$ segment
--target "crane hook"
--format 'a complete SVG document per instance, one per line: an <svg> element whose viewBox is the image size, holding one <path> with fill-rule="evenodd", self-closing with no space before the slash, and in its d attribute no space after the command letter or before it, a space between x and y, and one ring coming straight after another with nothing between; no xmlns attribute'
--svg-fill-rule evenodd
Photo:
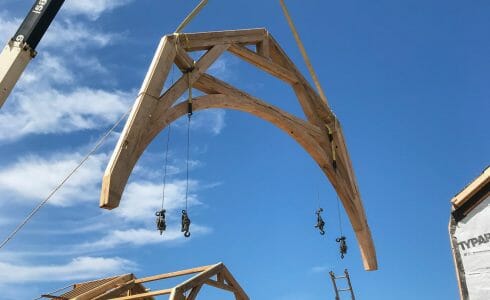
<svg viewBox="0 0 490 300"><path fill-rule="evenodd" d="M347 253L347 249L348 249L346 242L346 237L344 236L342 236L336 239L336 240L339 244L340 242L340 249L341 259L343 259L345 254Z"/></svg>
<svg viewBox="0 0 490 300"><path fill-rule="evenodd" d="M160 234L161 236L166 229L166 221L165 216L166 210L162 209L162 210L156 212L155 215L157 216L156 221L157 228L160 232Z"/></svg>
<svg viewBox="0 0 490 300"><path fill-rule="evenodd" d="M323 208L319 208L316 212L317 218L317 225L316 223L315 228L318 228L320 232L321 235L323 235L325 234L325 230L324 229L325 223L321 215L322 211L323 213Z"/></svg>
<svg viewBox="0 0 490 300"><path fill-rule="evenodd" d="M191 222L190 218L189 218L186 210L182 210L182 214L181 221L182 219L181 226L181 232L184 232L184 236L187 238L190 237L191 233L190 232L190 226Z"/></svg>

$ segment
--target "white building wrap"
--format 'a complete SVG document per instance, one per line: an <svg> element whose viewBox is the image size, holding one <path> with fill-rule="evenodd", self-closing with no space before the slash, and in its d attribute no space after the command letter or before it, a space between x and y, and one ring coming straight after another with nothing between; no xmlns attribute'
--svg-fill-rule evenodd
<svg viewBox="0 0 490 300"><path fill-rule="evenodd" d="M458 222L454 235L457 240L457 246L461 257L468 294L470 300L490 300L490 197L488 197L471 211L465 218Z"/></svg>

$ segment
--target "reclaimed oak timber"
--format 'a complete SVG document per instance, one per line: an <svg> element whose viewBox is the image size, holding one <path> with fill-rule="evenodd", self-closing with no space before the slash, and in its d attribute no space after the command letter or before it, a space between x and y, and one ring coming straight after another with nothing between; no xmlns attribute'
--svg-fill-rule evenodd
<svg viewBox="0 0 490 300"><path fill-rule="evenodd" d="M135 295L113 298L110 300L129 300L142 299L155 296L158 296L171 294L172 290L173 289L163 289L161 290L153 291L139 294Z"/></svg>
<svg viewBox="0 0 490 300"><path fill-rule="evenodd" d="M227 283L235 289L234 293L237 300L249 300L249 298L245 291L243 289L238 282L227 268L228 267L224 266L221 272L223 275Z"/></svg>
<svg viewBox="0 0 490 300"><path fill-rule="evenodd" d="M231 96L220 94L215 94L197 97L193 101L194 111L198 111L211 108L222 108L238 110L251 113L263 119L272 123L282 129L297 141L315 160L331 181L332 185L336 189L350 219L358 241L363 244L369 245L370 238L370 234L369 230L365 231L367 224L364 220L362 213L358 211L355 200L348 191L349 189L347 183L337 176L330 162L330 158L326 154L322 147L318 144L319 130L306 122L284 112L262 101L236 93ZM154 132L159 132L161 128L183 116L187 113L187 108L186 103L181 103L169 109ZM361 249L363 257L369 258L371 254L369 247L365 247ZM200 81L211 76L208 75L201 77Z"/></svg>
<svg viewBox="0 0 490 300"><path fill-rule="evenodd" d="M210 279L206 279L204 282L204 284L221 289L233 292L235 292L235 290L234 288L227 285L223 283Z"/></svg>
<svg viewBox="0 0 490 300"><path fill-rule="evenodd" d="M218 263L198 274L178 285L174 287L178 293L183 293L197 286L204 284L206 280L212 277L217 274L223 269L224 265L223 263Z"/></svg>
<svg viewBox="0 0 490 300"><path fill-rule="evenodd" d="M256 53L249 49L241 45L234 44L227 50L233 54L258 67L272 75L290 84L298 82L298 79L294 73L278 64L275 63Z"/></svg>
<svg viewBox="0 0 490 300"><path fill-rule="evenodd" d="M121 294L130 290L135 286L135 284L134 280L132 280L124 284L122 284L92 299L93 300L107 300L120 296Z"/></svg>
<svg viewBox="0 0 490 300"><path fill-rule="evenodd" d="M176 42L186 50L189 51L194 51L207 50L215 45L235 43L233 44L255 45L263 41L267 36L267 31L262 28L260 29L255 29L235 30L212 32L190 33L166 36L169 37L175 37Z"/></svg>
<svg viewBox="0 0 490 300"><path fill-rule="evenodd" d="M249 109L244 109L244 111L254 114L270 122L283 129L294 138L296 138L288 130L296 127L288 124L289 127L281 127L277 122L282 119L292 119L298 124L303 127L310 127L304 132L317 132L314 137L324 150L328 157L333 157L330 146L326 146L328 142L326 133L317 127L309 126L309 123L303 121L274 107L235 88L222 81L219 80L208 74L203 74L194 86L198 89L211 94L218 94L216 93L226 94L234 97L238 97L240 103L243 108L245 104L250 103ZM343 196L346 206L350 207L352 223L355 230L360 230L365 225L356 223L356 221L360 215L353 199L356 195L351 193L351 189L345 186L339 187L334 185L338 190L343 189L347 196ZM347 176L347 171L345 164L342 160L337 160L337 170L333 170L333 165L324 164L324 160L316 160L319 164L324 165L328 171L327 175L331 181L336 181L339 173L341 174L340 178L343 179ZM306 150L312 142L304 144L297 140ZM275 114L276 111L279 116L275 118L269 117ZM228 106L225 108L238 109L243 110L238 107L232 107ZM266 112L265 115L261 115L261 111Z"/></svg>
<svg viewBox="0 0 490 300"><path fill-rule="evenodd" d="M134 278L133 274L126 274L121 276L120 276L95 288L88 291L74 298L71 299L74 300L90 300L104 293L109 289L116 288L120 285L126 283Z"/></svg>
<svg viewBox="0 0 490 300"><path fill-rule="evenodd" d="M293 137L309 154L315 160L332 184L342 202L356 235L366 270L377 270L376 253L350 158L340 124L325 100L320 97L275 40L263 29L244 30L170 35L163 39L152 65L143 85L142 90L118 143L104 175L101 202L102 207L111 209L117 207L130 174L140 156L156 136L169 124L187 113L186 103L174 104L190 86L208 94L194 99L194 111L211 108L225 108L238 110L252 114L272 123ZM293 89L306 117L305 121L283 111L205 73L207 68L226 50L289 84ZM158 87L167 76L169 66L174 62L184 74L174 85L159 96ZM208 50L196 63L187 53L187 51ZM257 52L250 50L247 45L255 45ZM333 137L333 143L328 139L330 131ZM337 168L332 165L335 156ZM162 66L161 73L157 72L158 66ZM156 76L156 83L150 82Z"/></svg>
<svg viewBox="0 0 490 300"><path fill-rule="evenodd" d="M145 81L139 96L132 110L118 143L103 177L103 186L101 196L100 207L108 209L112 209L118 207L123 191L133 167L143 151L141 140L144 138L146 132L152 128L153 119L158 117L158 113L166 111L188 89L190 79L192 85L222 53L227 50L228 45L219 45L212 48L195 64L195 68L188 75L184 75L158 99L152 96L148 95L148 89L157 84L163 84L169 72L175 57L175 45L167 41L162 47L173 49L172 55L168 57L160 57L158 50L156 61L151 65L161 64L167 68L162 71L165 76L158 76L155 80L159 81L154 84L152 76ZM161 63L157 60L163 60L167 63ZM151 68L149 72L154 72Z"/></svg>
<svg viewBox="0 0 490 300"><path fill-rule="evenodd" d="M191 291L188 296L186 300L195 300L200 291L202 287L202 285L197 285L199 286L195 286Z"/></svg>
<svg viewBox="0 0 490 300"><path fill-rule="evenodd" d="M208 265L210 266L195 267L197 268L188 269L169 273L152 276L147 277L138 279L135 280L135 283L145 283L160 280L182 276L198 273L202 272L214 266L215 265Z"/></svg>

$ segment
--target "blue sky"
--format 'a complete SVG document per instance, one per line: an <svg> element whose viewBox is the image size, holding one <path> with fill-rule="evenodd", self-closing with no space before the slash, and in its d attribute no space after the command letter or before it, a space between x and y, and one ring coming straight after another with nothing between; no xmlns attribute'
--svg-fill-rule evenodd
<svg viewBox="0 0 490 300"><path fill-rule="evenodd" d="M164 240L155 232L153 212L160 206L165 133L161 134L146 151L129 181L120 208L108 212L97 208L101 177L119 134L114 134L106 144L8 246L0 251L0 277L4 299L29 299L67 284L132 271L139 277L223 261L253 299L320 299L334 295L327 271L341 272L348 267L358 299L457 299L457 289L447 233L451 197L489 165L490 141L488 130L490 57L490 3L486 1L315 1L287 1L332 107L342 123L378 253L379 271L365 273L352 231L342 210L345 233L350 247L347 257L340 261L335 239L339 234L335 194L327 180L304 150L279 129L250 115L231 111L216 110L197 113L192 131L191 198L192 238L185 241L177 230L185 186L185 121L173 124L167 206L170 230ZM132 104L161 36L172 32L198 1L68 0L39 47L39 53L0 112L0 236L5 236L65 176L98 139ZM304 73L305 68L277 1L230 1L211 1L186 32L264 27L268 29ZM210 70L217 76L292 113L302 116L300 107L289 87L227 54ZM32 4L30 0L3 0L0 5L0 41L5 42L11 37ZM328 234L322 238L314 228L319 192Z"/></svg>

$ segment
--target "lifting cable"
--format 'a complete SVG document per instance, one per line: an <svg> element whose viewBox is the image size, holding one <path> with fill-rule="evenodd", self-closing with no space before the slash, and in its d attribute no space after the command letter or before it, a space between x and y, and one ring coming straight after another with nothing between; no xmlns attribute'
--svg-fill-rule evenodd
<svg viewBox="0 0 490 300"><path fill-rule="evenodd" d="M165 199L166 183L167 179L168 159L170 141L171 133L171 122L168 126L166 146L164 158L163 175L162 193L162 197L161 210L157 211L155 214L157 218L156 219L157 230L159 230L161 236L166 229L166 215L165 217L166 210L164 209ZM171 86L174 84L174 75L175 67L176 66L172 65Z"/></svg>
<svg viewBox="0 0 490 300"><path fill-rule="evenodd" d="M90 150L73 170L49 193L47 197L38 204L27 216L3 241L0 245L0 249L1 249L14 238L14 237L34 216L63 186L84 164L104 143L107 139L112 133L127 116L130 112L132 108L132 105L116 122L97 142L94 147Z"/></svg>
<svg viewBox="0 0 490 300"><path fill-rule="evenodd" d="M189 172L190 150L190 136L191 118L193 114L192 97L192 87L191 76L190 76L192 69L188 70L187 69L188 91L188 110L187 115L188 119L187 126L187 134L186 157L186 180L185 203L185 208L182 212L181 223L181 232L184 232L184 237L190 237L191 233L190 232L190 227L191 221L188 215L188 208L189 186Z"/></svg>
<svg viewBox="0 0 490 300"><path fill-rule="evenodd" d="M181 229L185 237L190 237L190 227L191 221L187 214L188 208L189 173L189 158L190 136L190 127L192 112L192 86L190 73L193 69L192 67L184 72L187 76L189 86L188 107L187 149L186 168L186 185L185 204L185 208L182 212ZM165 155L164 170L162 194L162 201L161 210L155 213L157 229L160 231L161 236L166 229L166 219L165 215L166 211L164 208L165 195L169 148L171 129L171 123L168 127L167 143ZM208 0L202 0L186 17L176 29L174 33L179 40L179 34L195 17L204 7L207 4ZM174 64L172 67L172 86L173 84L174 68Z"/></svg>
<svg viewBox="0 0 490 300"><path fill-rule="evenodd" d="M305 62L312 78L314 82L320 96L325 102L328 107L328 101L326 96L322 88L319 80L308 56L305 48L298 33L293 21L290 15L284 0L280 0L281 7L286 18L289 26L292 32Z"/></svg>
<svg viewBox="0 0 490 300"><path fill-rule="evenodd" d="M167 178L168 158L170 140L171 132L171 127L169 123L167 135L167 140L165 153L164 160L163 184L162 191L162 195L161 210L156 212L155 214L157 218L156 220L157 228L160 232L160 235L164 234L163 233L166 229L166 219L165 215L166 211L164 208L165 200L166 180Z"/></svg>
<svg viewBox="0 0 490 300"><path fill-rule="evenodd" d="M284 0L279 0L284 14L298 46L312 78L314 82L318 92L320 96L328 106L328 101L326 96L322 88L319 80L308 56L305 48L303 44L292 19L290 15ZM342 260L347 252L346 238L342 232L342 225L340 209L340 200L337 194L338 205L337 206L339 221L339 227L341 236L335 240L340 244L340 251ZM332 149L332 162L335 173L337 171L336 151L333 138L333 133L330 127L326 125L328 132L330 142ZM317 212L317 215L320 217L319 213L321 213L320 208Z"/></svg>
<svg viewBox="0 0 490 300"><path fill-rule="evenodd" d="M194 18L204 7L208 2L208 0L202 0L194 9L194 10L190 12L187 16L177 28L175 31L175 33L180 33Z"/></svg>

